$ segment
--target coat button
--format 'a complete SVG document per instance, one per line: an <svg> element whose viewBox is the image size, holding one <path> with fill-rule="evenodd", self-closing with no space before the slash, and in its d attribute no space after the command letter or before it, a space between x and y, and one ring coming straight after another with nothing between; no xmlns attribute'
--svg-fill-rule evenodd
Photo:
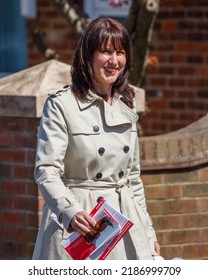
<svg viewBox="0 0 208 280"><path fill-rule="evenodd" d="M93 131L97 133L99 131L99 127L98 126L94 126L93 129Z"/></svg>
<svg viewBox="0 0 208 280"><path fill-rule="evenodd" d="M104 147L100 147L98 150L98 152L102 157L103 153L104 155L105 149Z"/></svg>
<svg viewBox="0 0 208 280"><path fill-rule="evenodd" d="M62 87L65 89L66 89L70 87L71 86L67 84Z"/></svg>
<svg viewBox="0 0 208 280"><path fill-rule="evenodd" d="M124 172L122 171L120 171L118 175L120 179L121 178L124 176Z"/></svg>
<svg viewBox="0 0 208 280"><path fill-rule="evenodd" d="M123 151L125 152L123 153L128 153L129 149L129 146L124 146Z"/></svg>
<svg viewBox="0 0 208 280"><path fill-rule="evenodd" d="M100 172L96 174L96 179L101 179L102 177L102 172L101 174Z"/></svg>

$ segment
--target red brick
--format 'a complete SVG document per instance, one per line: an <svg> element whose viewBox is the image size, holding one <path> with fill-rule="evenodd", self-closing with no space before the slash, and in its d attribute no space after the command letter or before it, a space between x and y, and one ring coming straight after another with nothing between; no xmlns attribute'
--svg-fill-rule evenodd
<svg viewBox="0 0 208 280"><path fill-rule="evenodd" d="M8 259L15 260L20 260L24 259L20 256L27 256L27 244L26 246L24 242L17 242L10 241L6 242L3 242L2 246L2 250L1 250L3 258L3 259L10 260Z"/></svg>
<svg viewBox="0 0 208 280"><path fill-rule="evenodd" d="M163 179L164 175L161 174L160 176L155 174L149 174L147 175L142 175L141 177L145 186L149 184L151 185L154 184L158 184L163 182L164 181Z"/></svg>
<svg viewBox="0 0 208 280"><path fill-rule="evenodd" d="M172 245L177 244L184 244L198 242L198 241L200 238L200 232L196 229L197 230L193 230L187 229L189 230L180 230L164 231L161 235L160 237L162 241L162 244L167 244L171 243Z"/></svg>
<svg viewBox="0 0 208 280"><path fill-rule="evenodd" d="M27 179L34 180L34 168L33 166L29 167L31 166L13 166L13 168L14 178L21 179Z"/></svg>
<svg viewBox="0 0 208 280"><path fill-rule="evenodd" d="M186 178L186 184L189 183L198 182L199 176L197 171L195 172L188 173L184 172L175 172L167 174L164 174L164 183L169 183L169 184L173 183L177 183L177 184L181 182L184 183L184 179Z"/></svg>
<svg viewBox="0 0 208 280"><path fill-rule="evenodd" d="M156 101L155 99L155 101L151 103L152 108L154 108L154 110L163 110L167 108L168 106L167 102L164 100L160 100Z"/></svg>
<svg viewBox="0 0 208 280"><path fill-rule="evenodd" d="M208 182L208 168L203 168L205 169L201 169L199 173L201 183L202 182Z"/></svg>
<svg viewBox="0 0 208 280"><path fill-rule="evenodd" d="M207 78L208 72L208 67L206 66L199 66L201 67L197 67L196 72L196 74L203 76L206 76Z"/></svg>
<svg viewBox="0 0 208 280"><path fill-rule="evenodd" d="M3 162L19 162L24 163L25 161L25 155L24 151L12 150L1 150L0 153L0 161Z"/></svg>
<svg viewBox="0 0 208 280"><path fill-rule="evenodd" d="M34 211L33 215L32 213L28 213L26 216L26 223L27 227L37 229L39 226L39 219L37 211ZM33 240L35 239L31 240L31 241L35 241Z"/></svg>
<svg viewBox="0 0 208 280"><path fill-rule="evenodd" d="M208 206L208 197L204 197L206 198L202 198L198 200L199 210L199 211L203 212L207 212Z"/></svg>
<svg viewBox="0 0 208 280"><path fill-rule="evenodd" d="M12 166L9 165L5 163L0 162L0 178L4 178L8 179L8 177L11 178L12 176Z"/></svg>
<svg viewBox="0 0 208 280"><path fill-rule="evenodd" d="M3 147L10 147L12 143L12 136L5 133L1 133L0 136L0 145L1 149Z"/></svg>
<svg viewBox="0 0 208 280"><path fill-rule="evenodd" d="M10 180L10 182L7 178L7 180L2 181L2 191L6 193L6 194L10 196L10 195L15 194L24 194L26 191L26 183L21 181L19 182L15 180L14 181Z"/></svg>
<svg viewBox="0 0 208 280"><path fill-rule="evenodd" d="M189 66L184 67L180 66L182 67L178 67L178 74L181 75L186 75L184 76L188 75L191 75L195 73L195 69L194 68Z"/></svg>
<svg viewBox="0 0 208 280"><path fill-rule="evenodd" d="M27 195L34 196L34 197L38 197L39 193L39 190L37 184L35 183L35 179L34 181L24 183L26 184L26 189L24 193Z"/></svg>
<svg viewBox="0 0 208 280"><path fill-rule="evenodd" d="M181 0L177 0L171 1L173 0L168 0L166 1L162 1L162 3L163 7L168 8L172 8L172 6L175 10L176 8L181 6Z"/></svg>
<svg viewBox="0 0 208 280"><path fill-rule="evenodd" d="M37 139L37 135L35 135L31 133L26 133L24 134L20 134L14 135L14 146L21 148L21 147L26 149L27 148L34 148L34 143L36 143Z"/></svg>
<svg viewBox="0 0 208 280"><path fill-rule="evenodd" d="M13 205L14 209L18 210L22 210L31 211L33 212L37 211L38 205L38 199L32 196L19 195L15 195L13 199Z"/></svg>
<svg viewBox="0 0 208 280"><path fill-rule="evenodd" d="M37 228L36 224L38 223L35 223L36 228L31 228L27 230L27 247L30 245L28 244L32 245L32 252L30 253L33 253L34 245L34 240L36 240L38 231ZM32 257L32 254L31 255Z"/></svg>
<svg viewBox="0 0 208 280"><path fill-rule="evenodd" d="M200 241L203 242L208 242L208 230L206 227L205 229L201 229L201 234Z"/></svg>
<svg viewBox="0 0 208 280"><path fill-rule="evenodd" d="M0 229L0 239L5 241L14 240L14 235L16 241L22 241L26 242L27 240L27 232L26 228L21 228L13 226L12 227L10 226L5 227L1 226Z"/></svg>
<svg viewBox="0 0 208 280"><path fill-rule="evenodd" d="M183 193L185 197L205 197L207 196L208 198L208 185L207 183L203 184L202 183L198 183L196 184L190 184L188 185L183 187Z"/></svg>
<svg viewBox="0 0 208 280"><path fill-rule="evenodd" d="M161 185L159 186L146 186L145 190L147 195L148 199L167 199L171 198L171 199L175 198L179 198L182 197L183 191L182 186L178 185L169 185L163 186L165 185Z"/></svg>
<svg viewBox="0 0 208 280"><path fill-rule="evenodd" d="M206 213L200 213L200 211L198 211L194 213L185 214L180 216L183 228L202 228L207 226L208 215L207 211Z"/></svg>
<svg viewBox="0 0 208 280"><path fill-rule="evenodd" d="M175 215L177 214L172 215L168 215L154 216L154 213L152 213L153 224L155 229L157 232L160 231L167 229L171 230L172 229L178 229L183 228L184 225L183 220L183 216L181 215Z"/></svg>
<svg viewBox="0 0 208 280"><path fill-rule="evenodd" d="M177 28L177 22L175 21L170 20L169 22L167 21L163 24L162 29L164 33L169 32L175 32Z"/></svg>
<svg viewBox="0 0 208 280"><path fill-rule="evenodd" d="M25 225L25 213L21 212L18 212L14 210L4 210L6 211L2 211L2 222L6 225L10 224L15 225Z"/></svg>
<svg viewBox="0 0 208 280"><path fill-rule="evenodd" d="M176 257L182 257L183 255L183 248L180 244L180 246L170 244L167 246L161 246L161 256L167 260L170 260Z"/></svg>
<svg viewBox="0 0 208 280"><path fill-rule="evenodd" d="M26 130L26 121L25 119L21 119L15 118L17 119L12 118L8 118L8 122L9 130L10 133L21 133Z"/></svg>
<svg viewBox="0 0 208 280"><path fill-rule="evenodd" d="M180 87L178 86L183 87L185 83L184 79L182 79L178 77L179 78L171 78L169 81L169 85L172 87ZM183 103L181 102L176 102L179 103Z"/></svg>
<svg viewBox="0 0 208 280"><path fill-rule="evenodd" d="M0 209L12 209L13 205L12 204L12 197L8 195L5 193L1 193L0 200L0 204L1 208ZM3 216L0 216L0 220L2 217Z"/></svg>
<svg viewBox="0 0 208 280"><path fill-rule="evenodd" d="M198 89L202 87L202 89L205 85L206 84L204 79L200 76L197 78L193 77L192 79L187 81L187 86L190 87L196 87Z"/></svg>
<svg viewBox="0 0 208 280"><path fill-rule="evenodd" d="M208 259L208 243L204 242L203 243L199 243L197 246L194 244L192 244L184 246L184 250L183 255L185 259L197 259L199 260L203 258L204 260L204 258Z"/></svg>
<svg viewBox="0 0 208 280"><path fill-rule="evenodd" d="M184 55L179 54L176 52L174 53L173 54L169 56L169 61L173 63L179 63L177 64L181 63L184 63L186 58L185 59Z"/></svg>
<svg viewBox="0 0 208 280"><path fill-rule="evenodd" d="M33 150L26 150L26 153L25 158L26 162L30 164L34 164L35 162L36 153L35 149ZM34 144L33 145L34 147Z"/></svg>

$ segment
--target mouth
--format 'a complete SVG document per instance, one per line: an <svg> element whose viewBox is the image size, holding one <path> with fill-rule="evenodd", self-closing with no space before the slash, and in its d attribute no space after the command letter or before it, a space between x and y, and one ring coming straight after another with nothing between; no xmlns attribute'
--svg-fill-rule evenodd
<svg viewBox="0 0 208 280"><path fill-rule="evenodd" d="M110 75L115 75L119 69L118 67L113 68L105 67L104 69L107 74Z"/></svg>

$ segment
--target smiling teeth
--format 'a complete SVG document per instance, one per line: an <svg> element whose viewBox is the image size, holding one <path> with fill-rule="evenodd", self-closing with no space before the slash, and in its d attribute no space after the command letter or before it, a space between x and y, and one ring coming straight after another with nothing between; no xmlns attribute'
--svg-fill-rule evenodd
<svg viewBox="0 0 208 280"><path fill-rule="evenodd" d="M109 72L113 72L118 70L118 68L105 68L105 70Z"/></svg>

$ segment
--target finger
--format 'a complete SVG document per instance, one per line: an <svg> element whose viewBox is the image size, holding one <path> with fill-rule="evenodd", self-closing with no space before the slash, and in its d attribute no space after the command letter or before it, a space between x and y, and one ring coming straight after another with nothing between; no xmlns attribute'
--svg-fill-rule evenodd
<svg viewBox="0 0 208 280"><path fill-rule="evenodd" d="M84 218L86 218L86 220L91 227L95 227L96 223L95 219L89 215L88 215Z"/></svg>
<svg viewBox="0 0 208 280"><path fill-rule="evenodd" d="M83 218L80 218L74 217L71 223L71 225L75 231L80 232L78 233L84 234L88 232L90 231L88 230L94 230L88 222L88 221Z"/></svg>
<svg viewBox="0 0 208 280"><path fill-rule="evenodd" d="M95 219L85 212L83 213L79 213L82 215L77 216L77 221L86 227L88 227L88 229L94 229L94 228L96 224L96 223Z"/></svg>
<svg viewBox="0 0 208 280"><path fill-rule="evenodd" d="M71 222L71 225L73 229L81 234L86 234L90 230L94 231L95 229L94 225L95 227L96 222L89 214L84 211L79 211L81 212L76 213Z"/></svg>
<svg viewBox="0 0 208 280"><path fill-rule="evenodd" d="M75 214L71 222L72 226L76 229L77 225L79 228L79 224L82 224L87 227L88 225L88 223L85 217L85 213L83 211L81 212L77 212L79 213Z"/></svg>
<svg viewBox="0 0 208 280"><path fill-rule="evenodd" d="M160 255L160 246L158 242L155 242L155 252L158 254L156 255Z"/></svg>
<svg viewBox="0 0 208 280"><path fill-rule="evenodd" d="M90 231L93 232L94 232L94 229L90 228L89 226L87 227L81 224L80 224L78 228L79 233L83 234L81 235L89 233Z"/></svg>
<svg viewBox="0 0 208 280"><path fill-rule="evenodd" d="M83 235L90 230L89 229L89 228L79 223L75 223L73 224L72 222L72 226L74 230L75 231Z"/></svg>

